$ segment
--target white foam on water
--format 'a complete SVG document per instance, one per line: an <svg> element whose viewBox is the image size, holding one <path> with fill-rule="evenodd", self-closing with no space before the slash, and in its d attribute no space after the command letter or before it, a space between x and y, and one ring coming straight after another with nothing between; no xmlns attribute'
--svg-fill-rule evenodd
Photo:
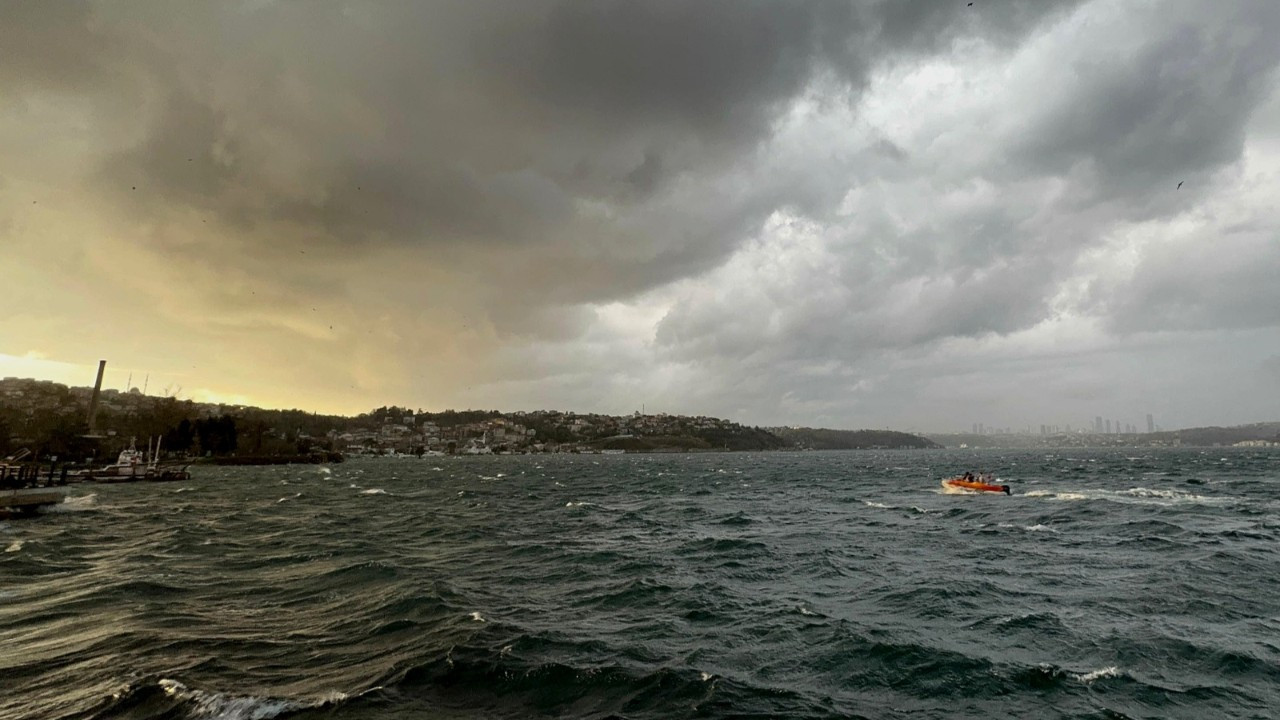
<svg viewBox="0 0 1280 720"><path fill-rule="evenodd" d="M704 682L712 680L714 676L704 671L700 673L700 680Z"/></svg>
<svg viewBox="0 0 1280 720"><path fill-rule="evenodd" d="M388 493L384 490L380 488L370 488L361 491L360 494L365 495L387 495Z"/></svg>
<svg viewBox="0 0 1280 720"><path fill-rule="evenodd" d="M894 509L896 506L889 505L882 503L871 501L864 500L863 502L866 506L875 508L884 509Z"/></svg>
<svg viewBox="0 0 1280 720"><path fill-rule="evenodd" d="M322 467L317 469L317 473L324 475L331 475L332 473L331 469L326 467Z"/></svg>
<svg viewBox="0 0 1280 720"><path fill-rule="evenodd" d="M6 553L15 553L21 550L25 543L23 540L17 540L8 546L5 550Z"/></svg>
<svg viewBox="0 0 1280 720"><path fill-rule="evenodd" d="M1074 678L1086 684L1089 684L1096 680L1105 678L1116 677L1123 673L1115 666L1107 667L1080 674L1073 674Z"/></svg>
<svg viewBox="0 0 1280 720"><path fill-rule="evenodd" d="M1029 526L1023 526L1022 529L1031 532L1047 532L1056 533L1060 532L1051 527L1041 524L1036 524Z"/></svg>
<svg viewBox="0 0 1280 720"><path fill-rule="evenodd" d="M1218 505L1234 502L1235 498L1203 496L1184 491L1135 487L1116 494L1135 498L1166 501L1171 504L1176 503L1184 503Z"/></svg>
<svg viewBox="0 0 1280 720"><path fill-rule="evenodd" d="M486 619L482 616L480 612L476 611L471 613L470 613L469 617L473 620L477 622L486 622Z"/></svg>
<svg viewBox="0 0 1280 720"><path fill-rule="evenodd" d="M801 615L810 616L816 616L818 614L808 609L803 606L798 606L797 608Z"/></svg>
<svg viewBox="0 0 1280 720"><path fill-rule="evenodd" d="M298 492L291 496L282 497L277 500L277 504L301 497L303 494L302 492Z"/></svg>
<svg viewBox="0 0 1280 720"><path fill-rule="evenodd" d="M1081 493L1064 492L1060 493L1051 491L1034 490L1021 494L1025 497L1033 497L1067 501L1074 501L1094 499L1094 496Z"/></svg>
<svg viewBox="0 0 1280 720"><path fill-rule="evenodd" d="M189 688L180 682L166 678L161 678L158 683L166 694L193 706L192 716L214 720L268 720L286 712L294 711L307 707L301 703L277 698L264 698L253 696L232 696L221 693L213 693ZM324 700L316 705L324 704Z"/></svg>
<svg viewBox="0 0 1280 720"><path fill-rule="evenodd" d="M173 491L175 494L187 492L194 490L194 488L188 487L180 487Z"/></svg>
<svg viewBox="0 0 1280 720"><path fill-rule="evenodd" d="M90 493L82 496L69 496L61 503L54 505L44 506L39 509L40 513L45 514L56 513L79 512L92 510L96 507L97 493Z"/></svg>
<svg viewBox="0 0 1280 720"><path fill-rule="evenodd" d="M1022 494L1026 497L1037 497L1062 501L1101 500L1120 503L1155 505L1165 506L1182 504L1227 505L1239 502L1239 498L1205 496L1183 491L1140 487L1134 487L1124 490L1085 490L1062 492L1034 490Z"/></svg>
<svg viewBox="0 0 1280 720"><path fill-rule="evenodd" d="M575 502L571 501L566 503L565 507L578 507L592 504L584 501Z"/></svg>

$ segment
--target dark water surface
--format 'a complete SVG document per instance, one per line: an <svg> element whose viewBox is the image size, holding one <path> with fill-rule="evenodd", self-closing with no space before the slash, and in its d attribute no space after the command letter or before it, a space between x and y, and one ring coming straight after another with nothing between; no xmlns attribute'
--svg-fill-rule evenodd
<svg viewBox="0 0 1280 720"><path fill-rule="evenodd" d="M78 486L67 506L35 519L0 523L0 718L604 718L768 717L791 718L1269 718L1280 714L1280 451L1234 449L1027 452L961 451L513 457L359 461L329 467L199 468L188 483ZM1014 487L1014 497L941 494L943 475L989 468Z"/></svg>

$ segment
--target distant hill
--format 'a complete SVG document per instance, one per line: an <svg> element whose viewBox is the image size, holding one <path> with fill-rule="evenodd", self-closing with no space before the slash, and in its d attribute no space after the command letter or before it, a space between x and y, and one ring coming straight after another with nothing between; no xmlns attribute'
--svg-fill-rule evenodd
<svg viewBox="0 0 1280 720"><path fill-rule="evenodd" d="M1218 427L1214 426L1183 429L1176 431L1155 433L1147 437L1158 438L1163 440L1176 439L1183 445L1204 446L1230 445L1238 442L1249 441L1263 441L1280 442L1280 422L1268 422L1230 427Z"/></svg>
<svg viewBox="0 0 1280 720"><path fill-rule="evenodd" d="M840 430L820 428L806 428L777 427L769 428L770 432L792 445L800 448L818 450L875 449L903 448L926 449L941 448L942 446L928 439L908 433L884 430Z"/></svg>
<svg viewBox="0 0 1280 720"><path fill-rule="evenodd" d="M947 447L990 448L1010 448L1133 447L1163 447L1184 446L1201 447L1228 446L1243 442L1255 442L1280 443L1280 422L1263 422L1229 427L1208 426L1150 433L1100 433L1080 431L1041 435L1028 432L1019 433L979 434L966 433L946 434L931 434L930 439Z"/></svg>

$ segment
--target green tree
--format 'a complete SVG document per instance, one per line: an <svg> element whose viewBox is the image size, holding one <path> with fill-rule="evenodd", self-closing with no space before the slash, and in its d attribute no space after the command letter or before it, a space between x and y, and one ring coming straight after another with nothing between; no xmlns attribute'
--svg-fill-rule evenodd
<svg viewBox="0 0 1280 720"><path fill-rule="evenodd" d="M224 415L217 418L212 418L197 420L195 424L195 431L201 449L205 452L215 455L225 455L234 453L237 449L238 441L236 419L230 415Z"/></svg>

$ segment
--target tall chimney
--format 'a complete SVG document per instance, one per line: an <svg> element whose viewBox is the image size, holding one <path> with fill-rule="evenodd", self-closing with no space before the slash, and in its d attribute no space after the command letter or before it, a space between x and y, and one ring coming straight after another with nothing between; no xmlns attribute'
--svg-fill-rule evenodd
<svg viewBox="0 0 1280 720"><path fill-rule="evenodd" d="M88 415L88 434L91 436L96 435L96 419L100 393L106 362L106 360L100 360L98 368L97 375L89 406Z"/></svg>

